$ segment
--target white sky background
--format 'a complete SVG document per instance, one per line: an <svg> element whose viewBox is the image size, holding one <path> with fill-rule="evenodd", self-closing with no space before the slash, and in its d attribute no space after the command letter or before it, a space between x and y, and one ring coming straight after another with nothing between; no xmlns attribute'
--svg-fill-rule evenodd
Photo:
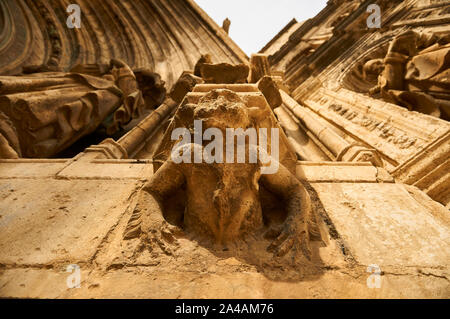
<svg viewBox="0 0 450 319"><path fill-rule="evenodd" d="M231 22L229 35L249 57L252 53L256 53L262 48L293 18L300 22L313 17L323 9L326 5L327 0L195 0L198 5L220 26L225 18L229 18Z"/></svg>

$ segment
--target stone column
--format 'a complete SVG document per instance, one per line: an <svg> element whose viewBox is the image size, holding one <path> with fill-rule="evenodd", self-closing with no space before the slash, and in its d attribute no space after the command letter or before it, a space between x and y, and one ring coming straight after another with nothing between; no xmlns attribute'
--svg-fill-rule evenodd
<svg viewBox="0 0 450 319"><path fill-rule="evenodd" d="M299 104L286 93L280 90L284 106L288 109L304 124L305 128L311 132L332 154L335 158L335 161L364 162L371 162L374 166L383 167L383 162L376 150L368 148L355 140L350 142L346 140L333 131L331 128L324 124L321 118L311 110L308 108L300 106Z"/></svg>
<svg viewBox="0 0 450 319"><path fill-rule="evenodd" d="M330 161L331 159L320 148L311 138L307 133L305 129L299 125L285 107L282 106L274 109L274 113L276 114L281 127L282 127L286 134L288 139L296 153L299 155L302 160L309 161Z"/></svg>
<svg viewBox="0 0 450 319"><path fill-rule="evenodd" d="M170 114L178 104L178 103L169 98L167 98L164 103L149 115L136 126L125 135L119 139L118 143L125 149L129 156L131 156L137 152L139 148L151 135L166 117L170 115Z"/></svg>

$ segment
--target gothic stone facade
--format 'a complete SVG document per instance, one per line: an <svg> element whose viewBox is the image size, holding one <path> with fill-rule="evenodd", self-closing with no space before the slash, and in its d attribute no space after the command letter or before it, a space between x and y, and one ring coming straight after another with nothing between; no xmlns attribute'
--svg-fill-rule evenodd
<svg viewBox="0 0 450 319"><path fill-rule="evenodd" d="M228 20L221 29L193 0L78 1L82 12L81 28L67 28L66 0L5 0L0 2L0 243L0 296L47 298L201 298L449 298L450 222L448 211L450 207L450 73L450 1L426 0L389 1L331 0L317 16L304 22L292 21L258 53L249 57L227 36ZM178 170L170 160L171 132L179 125L190 127L196 118L233 127L280 128L280 173L272 178L257 175L258 166L187 165ZM381 9L381 26L368 26L373 3Z"/></svg>

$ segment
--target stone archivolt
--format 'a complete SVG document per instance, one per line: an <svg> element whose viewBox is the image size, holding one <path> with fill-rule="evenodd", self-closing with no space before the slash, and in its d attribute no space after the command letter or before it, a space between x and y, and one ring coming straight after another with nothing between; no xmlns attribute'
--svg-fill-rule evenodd
<svg viewBox="0 0 450 319"><path fill-rule="evenodd" d="M147 1L143 0L111 1L107 2L83 0L77 2L81 10L82 27L71 29L66 26L68 2L61 0L52 1L14 0L8 0L0 2L0 9L2 13L2 24L7 27L0 35L0 75L19 74L24 66L41 65L67 71L77 64L109 63L112 58L121 59L133 69L145 67L159 74L170 88L183 71L191 69L202 54L210 53L214 61L239 63L247 61L247 57L231 40L222 29L209 18L193 1L171 1L165 0Z"/></svg>
<svg viewBox="0 0 450 319"><path fill-rule="evenodd" d="M18 78L2 76L0 87L2 122L1 153L3 158L32 157L51 157L66 149L82 137L97 130L103 123L109 136L135 118L142 120L146 109L151 109L162 103L164 97L161 93L164 83L170 88L184 70L191 69L202 53L210 52L209 59L234 63L247 61L247 57L193 1L113 1L109 3L85 1L79 2L83 27L71 29L66 26L66 3L62 1L7 1L0 3L5 30L0 35L0 75L23 74ZM106 76L110 59L123 61L130 69L130 76L147 85L147 93L141 92L143 88L127 88L126 80ZM145 72L155 74L146 76L146 81L140 80ZM142 94L148 98L145 108Z"/></svg>

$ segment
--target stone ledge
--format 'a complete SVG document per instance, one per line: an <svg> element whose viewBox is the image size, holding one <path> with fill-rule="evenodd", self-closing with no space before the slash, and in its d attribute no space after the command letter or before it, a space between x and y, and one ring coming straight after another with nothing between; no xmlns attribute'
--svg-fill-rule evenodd
<svg viewBox="0 0 450 319"><path fill-rule="evenodd" d="M87 161L75 159L73 160L8 160L0 162L0 179L29 179L44 178L67 179L134 179L138 180L151 178L153 171L153 164L152 160L133 160L111 159L91 159ZM393 179L385 172L383 179L380 180L380 171L369 163L337 162L297 162L297 176L309 182L333 182L340 183L345 182L364 183L393 182Z"/></svg>
<svg viewBox="0 0 450 319"><path fill-rule="evenodd" d="M0 160L0 179L11 178L48 178L54 177L70 163L70 160L38 160L34 159L30 160L18 159L20 160Z"/></svg>
<svg viewBox="0 0 450 319"><path fill-rule="evenodd" d="M153 174L153 164L140 161L127 161L117 160L113 161L95 160L88 163L84 162L75 162L64 169L56 175L56 178L63 179L135 179L137 180L150 178Z"/></svg>
<svg viewBox="0 0 450 319"><path fill-rule="evenodd" d="M309 182L314 182L316 183L320 182L343 183L343 182L350 183L375 183L380 182L379 173L378 169L369 163L338 162L298 162L296 171L298 177ZM393 182L393 178L391 180L384 178L382 182Z"/></svg>

